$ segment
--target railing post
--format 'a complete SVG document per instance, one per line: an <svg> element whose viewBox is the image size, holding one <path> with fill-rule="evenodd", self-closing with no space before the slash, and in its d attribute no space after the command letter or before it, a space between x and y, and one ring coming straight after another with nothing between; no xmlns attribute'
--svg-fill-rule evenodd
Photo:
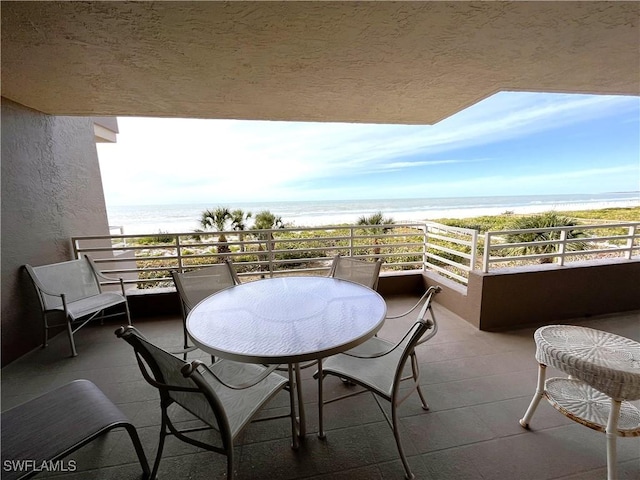
<svg viewBox="0 0 640 480"><path fill-rule="evenodd" d="M626 258L631 260L632 256L634 243L636 232L637 225L631 225L629 228L628 233L629 237L627 241L627 249Z"/></svg>
<svg viewBox="0 0 640 480"><path fill-rule="evenodd" d="M561 242L558 246L558 255L557 263L561 266L565 265L564 264L566 248L567 232L567 231L568 230L564 229L560 231L560 238Z"/></svg>
<svg viewBox="0 0 640 480"><path fill-rule="evenodd" d="M428 225L425 223L423 227L423 263L423 272L426 272L427 268L427 264L428 256L427 258L428 246Z"/></svg>
<svg viewBox="0 0 640 480"><path fill-rule="evenodd" d="M178 272L183 273L183 262L181 250L180 236L179 235L175 235L175 241L177 254L178 268Z"/></svg>
<svg viewBox="0 0 640 480"><path fill-rule="evenodd" d="M79 248L78 244L79 240L75 238L72 238L72 246L74 253L74 257L77 259L79 259Z"/></svg>
<svg viewBox="0 0 640 480"><path fill-rule="evenodd" d="M354 256L354 243L355 229L352 225L350 228L349 253L349 256L352 257Z"/></svg>
<svg viewBox="0 0 640 480"><path fill-rule="evenodd" d="M470 264L471 270L476 270L477 248L478 250L478 232L477 230L473 230L472 237L471 255Z"/></svg>
<svg viewBox="0 0 640 480"><path fill-rule="evenodd" d="M483 273L488 273L489 271L490 248L491 237L490 235L490 231L485 232L484 241L483 264L482 269Z"/></svg>
<svg viewBox="0 0 640 480"><path fill-rule="evenodd" d="M273 235L272 230L269 230L267 234L267 239L266 243L267 245L267 255L269 272L272 279L274 275L273 256Z"/></svg>

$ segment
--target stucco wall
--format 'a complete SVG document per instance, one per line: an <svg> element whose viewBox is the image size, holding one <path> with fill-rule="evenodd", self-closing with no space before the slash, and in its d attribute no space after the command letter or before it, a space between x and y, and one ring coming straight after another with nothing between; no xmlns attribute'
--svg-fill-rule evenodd
<svg viewBox="0 0 640 480"><path fill-rule="evenodd" d="M585 262L570 263L566 266L549 264L507 269L500 269L487 273L476 271L471 272L467 289L430 272L424 274L426 285L440 284L444 290L435 298L437 302L460 316L481 330L500 330L557 323L570 319L632 311L640 309L640 259L608 259Z"/></svg>
<svg viewBox="0 0 640 480"><path fill-rule="evenodd" d="M478 273L482 298L481 309L476 312L479 328L483 330L497 330L509 328L513 325L540 325L558 322L568 319L636 310L640 309L640 260L611 259L598 261L574 263L571 268L554 265L541 265L536 269L505 270L502 274L494 273L482 274Z"/></svg>
<svg viewBox="0 0 640 480"><path fill-rule="evenodd" d="M92 123L90 118L49 116L2 98L1 226L2 244L1 248L2 290L1 344L3 365L34 348L41 343L42 330L38 303L29 280L20 267L26 263L37 265L69 260L73 257L69 238L75 235L108 234L108 223Z"/></svg>

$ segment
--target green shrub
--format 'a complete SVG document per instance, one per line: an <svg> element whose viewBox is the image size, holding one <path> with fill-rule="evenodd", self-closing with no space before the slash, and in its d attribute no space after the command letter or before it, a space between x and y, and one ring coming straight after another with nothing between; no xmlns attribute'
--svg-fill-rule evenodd
<svg viewBox="0 0 640 480"><path fill-rule="evenodd" d="M175 237L171 235L167 232L159 231L157 235L150 236L146 237L140 237L133 242L143 245L156 245L173 244L175 241Z"/></svg>
<svg viewBox="0 0 640 480"><path fill-rule="evenodd" d="M578 220L561 215L552 211L541 214L518 218L513 221L508 229L513 230L539 229L561 227L569 227L578 225ZM547 232L526 232L510 234L506 235L505 239L507 243L524 243L555 240L560 240L561 231L555 231ZM558 249L556 245L552 244L548 245L537 245L534 244L506 249L509 255L522 255L552 253L556 253ZM586 249L586 242L572 242L566 244L567 250L572 251L582 250ZM585 232L578 230L568 230L565 238L572 239L586 237ZM540 259L540 263L550 263L554 259L551 257L545 257Z"/></svg>

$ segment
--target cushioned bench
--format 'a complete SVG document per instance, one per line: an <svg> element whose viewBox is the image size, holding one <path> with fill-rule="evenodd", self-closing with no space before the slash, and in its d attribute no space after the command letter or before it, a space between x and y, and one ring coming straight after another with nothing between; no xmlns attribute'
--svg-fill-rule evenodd
<svg viewBox="0 0 640 480"><path fill-rule="evenodd" d="M143 471L144 479L149 477L149 466L136 430L119 408L111 402L97 386L88 380L77 380L2 413L1 418L2 471L1 478L7 480L29 478L42 471L50 471L55 468L73 470L75 464L71 462L62 465L51 463L62 459L103 434L115 428L122 427L126 429L134 446Z"/></svg>

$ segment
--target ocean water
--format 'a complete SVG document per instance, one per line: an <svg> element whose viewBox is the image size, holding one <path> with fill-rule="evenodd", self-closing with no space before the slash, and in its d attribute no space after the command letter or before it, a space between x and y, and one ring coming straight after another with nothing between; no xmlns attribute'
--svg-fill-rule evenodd
<svg viewBox="0 0 640 480"><path fill-rule="evenodd" d="M462 218L483 215L495 215L510 211L514 213L537 213L550 210L581 210L599 208L640 206L640 192L615 192L614 193L518 196L459 197L443 198L348 200L284 202L238 202L231 204L193 204L114 206L107 206L110 227L122 227L124 234L138 234L163 232L174 233L189 233L199 228L199 219L202 211L222 206L255 214L263 210L268 210L281 217L286 224L297 227L333 225L347 223L357 223L359 218L381 211L384 216L393 218L397 222L431 220L441 218Z"/></svg>

